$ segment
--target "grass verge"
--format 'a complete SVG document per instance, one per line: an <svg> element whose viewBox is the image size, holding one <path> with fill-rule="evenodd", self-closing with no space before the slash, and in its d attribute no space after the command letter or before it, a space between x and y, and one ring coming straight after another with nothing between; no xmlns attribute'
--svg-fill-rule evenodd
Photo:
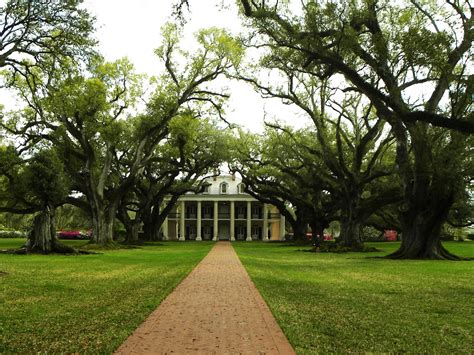
<svg viewBox="0 0 474 355"><path fill-rule="evenodd" d="M385 255L396 250L398 243L367 243L384 251L380 253L357 253L337 254L300 252L311 247L291 246L283 244L245 243L235 243L234 247L246 269L298 354L363 352L458 353L472 353L474 326L472 315L472 301L474 294L474 262L391 260L371 257ZM474 257L474 243L463 243L451 242L444 245L453 253L467 257Z"/></svg>
<svg viewBox="0 0 474 355"><path fill-rule="evenodd" d="M159 304L209 251L214 243L170 243L151 243L136 249L101 250L100 254L72 256L50 255L14 255L0 254L0 272L7 273L0 277L0 353L112 353L128 336ZM23 244L25 239L0 239L0 249L17 248ZM80 247L89 241L64 241L68 245Z"/></svg>

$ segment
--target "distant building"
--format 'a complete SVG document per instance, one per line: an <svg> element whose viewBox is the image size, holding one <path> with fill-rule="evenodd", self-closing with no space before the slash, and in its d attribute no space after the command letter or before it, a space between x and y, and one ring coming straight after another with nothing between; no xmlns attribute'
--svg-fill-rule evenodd
<svg viewBox="0 0 474 355"><path fill-rule="evenodd" d="M190 193L181 196L176 205L165 220L162 229L164 240L233 240L284 240L285 234L285 217L280 214L275 206L267 204L263 204L244 192L244 186L241 180L232 175L210 177L206 181L204 192L196 194Z"/></svg>

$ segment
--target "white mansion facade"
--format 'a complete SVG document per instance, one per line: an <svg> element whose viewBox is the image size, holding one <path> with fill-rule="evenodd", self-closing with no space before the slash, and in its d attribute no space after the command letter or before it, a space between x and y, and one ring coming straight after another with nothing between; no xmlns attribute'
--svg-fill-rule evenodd
<svg viewBox="0 0 474 355"><path fill-rule="evenodd" d="M285 240L285 217L280 214L275 206L262 203L245 193L241 180L232 175L216 176L206 179L205 191L197 194L189 193L181 196L176 205L166 218L162 227L163 240L231 240L245 240L249 241L256 240Z"/></svg>

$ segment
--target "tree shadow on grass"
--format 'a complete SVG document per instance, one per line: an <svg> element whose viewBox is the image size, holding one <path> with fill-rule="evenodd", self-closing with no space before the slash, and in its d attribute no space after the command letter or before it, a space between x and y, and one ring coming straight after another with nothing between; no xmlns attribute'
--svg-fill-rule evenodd
<svg viewBox="0 0 474 355"><path fill-rule="evenodd" d="M299 249L295 251L301 252L316 253L314 254L323 253L332 253L336 254L355 253L379 253L385 251L380 249L373 247L364 246L363 248L352 248L331 243L332 244L323 244L319 247L312 246L310 249Z"/></svg>
<svg viewBox="0 0 474 355"><path fill-rule="evenodd" d="M67 252L63 253L51 252L27 251L26 248L21 248L19 249L14 249L0 250L0 254L17 255L45 255L68 256L91 255L97 255L104 254L99 252L88 250L76 249L75 252Z"/></svg>

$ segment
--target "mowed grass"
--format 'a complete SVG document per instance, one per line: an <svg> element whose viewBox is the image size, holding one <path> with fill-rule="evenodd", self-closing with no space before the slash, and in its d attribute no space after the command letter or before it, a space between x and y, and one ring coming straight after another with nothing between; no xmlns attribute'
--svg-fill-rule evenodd
<svg viewBox="0 0 474 355"><path fill-rule="evenodd" d="M473 315L474 285L474 262L426 261L389 260L371 257L384 255L396 249L399 243L369 243L384 251L383 253L316 254L300 251L309 248L292 246L284 244L244 243L234 243L234 247L252 279L266 301L286 335L298 354L363 352L456 353L472 354L473 348L474 319ZM446 243L446 247L456 254L474 258L474 242L456 243Z"/></svg>
<svg viewBox="0 0 474 355"><path fill-rule="evenodd" d="M176 243L171 242L154 244L134 249L103 251L96 255L65 256L53 255L46 256L38 255L33 256L0 254L0 271L9 273L0 277L0 353L35 353L39 352L58 353L111 353L125 340L210 250L212 243ZM15 248L22 244L24 240L0 239L0 249ZM68 241L67 244L78 246L85 244L85 241Z"/></svg>

